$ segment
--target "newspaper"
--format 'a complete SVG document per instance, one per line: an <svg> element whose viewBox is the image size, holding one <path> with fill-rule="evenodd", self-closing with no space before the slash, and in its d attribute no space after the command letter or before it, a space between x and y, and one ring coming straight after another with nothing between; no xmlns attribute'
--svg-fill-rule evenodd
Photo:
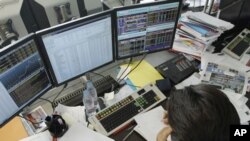
<svg viewBox="0 0 250 141"><path fill-rule="evenodd" d="M207 62L206 69L205 69L201 78L201 82L206 84L213 85L219 88L219 89L233 92L237 94L240 94L245 95L246 93L247 86L248 82L248 77L247 77L245 72L241 72L227 66L216 63L211 62Z"/></svg>

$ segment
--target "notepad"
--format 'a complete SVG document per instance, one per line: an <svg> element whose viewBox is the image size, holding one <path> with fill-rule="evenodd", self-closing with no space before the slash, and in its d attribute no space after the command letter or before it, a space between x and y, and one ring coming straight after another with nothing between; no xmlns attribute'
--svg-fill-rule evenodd
<svg viewBox="0 0 250 141"><path fill-rule="evenodd" d="M131 70L133 70L128 76L128 77L132 83L132 84L137 86L142 87L149 83L155 83L156 80L163 79L163 78L157 70L151 65L146 61L142 61L140 65L138 66L136 65L139 63L137 62L133 62L133 64L129 66L131 66ZM138 68L134 69L136 66Z"/></svg>
<svg viewBox="0 0 250 141"><path fill-rule="evenodd" d="M135 122L136 120L137 126L133 129L141 135L148 141L156 141L156 138L159 132L166 126L162 121L164 113L164 110L162 106L157 107L145 113L138 115L135 118Z"/></svg>

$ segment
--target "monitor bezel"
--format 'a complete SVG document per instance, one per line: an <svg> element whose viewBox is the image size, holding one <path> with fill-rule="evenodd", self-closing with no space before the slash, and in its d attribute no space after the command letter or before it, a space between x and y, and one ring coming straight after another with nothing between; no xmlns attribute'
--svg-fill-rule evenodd
<svg viewBox="0 0 250 141"><path fill-rule="evenodd" d="M173 45L175 35L178 22L178 21L180 14L182 6L182 0L170 0L166 1L159 1L147 3L141 4L132 5L128 6L115 8L113 13L114 19L114 31L116 36L115 37L115 55L117 60L119 60L134 57L142 55L146 53L148 54L162 51L171 49ZM170 47L169 48L165 48L159 49L152 51L148 51L136 54L129 55L127 56L119 57L118 48L118 39L117 22L117 12L123 10L127 10L135 8L139 8L148 6L152 6L164 4L172 3L174 2L178 2L179 4L177 14L177 16L174 27L173 36Z"/></svg>
<svg viewBox="0 0 250 141"><path fill-rule="evenodd" d="M46 66L49 72L53 82L54 87L55 86L59 86L63 84L65 84L80 77L81 76L87 73L95 70L105 66L115 61L115 53L114 48L115 50L114 43L114 31L112 27L113 27L113 10L109 10L107 11L106 11L88 16L84 17L71 21L46 29L36 32L38 42L40 45L40 50L42 54ZM93 20L107 16L110 15L111 20L112 44L112 60L104 64L92 69L75 76L69 79L63 81L59 83L56 78L56 76L51 63L49 57L42 39L42 36L55 32L61 30L67 31L73 28L75 28L94 22Z"/></svg>
<svg viewBox="0 0 250 141"><path fill-rule="evenodd" d="M0 56L2 56L4 54L11 52L11 51L16 49L30 41L33 40L37 47L37 50L41 59L43 58L39 50L39 45L36 40L36 37L34 33L32 33L28 35L9 45L1 49L0 50ZM10 121L20 113L25 107L30 105L35 101L42 96L47 92L53 87L51 79L45 66L44 66L45 68L46 74L47 72L48 79L50 82L50 86L49 86L41 92L33 97L32 98L32 99L21 106L20 107L16 112L2 123L0 123L0 128L7 124ZM45 65L44 62L42 63Z"/></svg>

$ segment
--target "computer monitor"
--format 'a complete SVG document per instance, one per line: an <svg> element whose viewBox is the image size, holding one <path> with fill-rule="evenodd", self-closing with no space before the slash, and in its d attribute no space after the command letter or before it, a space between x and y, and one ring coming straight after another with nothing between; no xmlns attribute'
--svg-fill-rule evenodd
<svg viewBox="0 0 250 141"><path fill-rule="evenodd" d="M246 26L250 26L250 20L249 22L250 14L250 8L249 10L250 1L248 0L221 0L219 8L220 8L220 11L219 18L227 21L231 22L237 26ZM242 27L244 28L246 27Z"/></svg>
<svg viewBox="0 0 250 141"><path fill-rule="evenodd" d="M88 72L112 62L113 62L114 58L112 31L112 11L108 11L93 15L78 19L62 25L38 32L38 39L42 47L43 52L47 59L45 60L50 72L52 76L53 81L55 85L59 85L66 82L74 79Z"/></svg>
<svg viewBox="0 0 250 141"><path fill-rule="evenodd" d="M135 56L140 55L146 52L149 53L153 52L160 51L171 48L173 44L177 22L179 15L182 2L181 0L170 0L166 1L162 1L144 4L134 5L126 7L123 7L115 9L115 30L116 36L115 40L116 44L116 58L119 59L127 58Z"/></svg>
<svg viewBox="0 0 250 141"><path fill-rule="evenodd" d="M31 103L37 98L43 94L50 89L52 85L42 61L37 49L38 47L34 39L35 35L31 34L26 37L17 41L17 42L13 43L0 50L0 126L2 126L13 117L21 110L26 106Z"/></svg>

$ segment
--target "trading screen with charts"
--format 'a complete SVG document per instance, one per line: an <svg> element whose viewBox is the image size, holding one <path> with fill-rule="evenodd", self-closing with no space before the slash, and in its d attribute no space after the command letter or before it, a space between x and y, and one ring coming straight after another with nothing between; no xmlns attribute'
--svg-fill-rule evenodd
<svg viewBox="0 0 250 141"><path fill-rule="evenodd" d="M141 7L121 8L116 11L117 24L116 28L117 36L117 42L118 58L122 58L135 55L140 54L144 52L148 52L160 50L165 49L171 47L174 36L175 27L178 16L179 4L178 2L173 2L171 3L158 3L154 5L145 6Z"/></svg>
<svg viewBox="0 0 250 141"><path fill-rule="evenodd" d="M43 93L50 88L51 84L44 66L40 56L37 50L37 46L35 42L32 38L28 37L30 39L26 39L20 42L10 46L9 48L2 52L0 59L0 67L1 65L0 74L0 97L1 101L0 106L0 125L4 122L11 116L17 112L37 97Z"/></svg>

